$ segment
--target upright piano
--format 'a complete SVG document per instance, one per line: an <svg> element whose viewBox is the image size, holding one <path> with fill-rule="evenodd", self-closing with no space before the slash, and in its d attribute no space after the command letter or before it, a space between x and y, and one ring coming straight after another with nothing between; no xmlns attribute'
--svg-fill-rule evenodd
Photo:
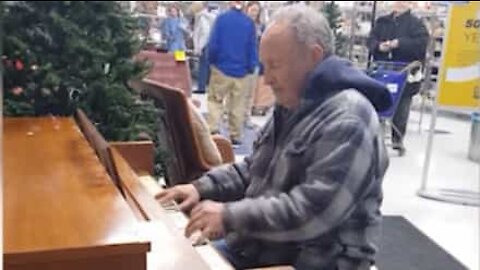
<svg viewBox="0 0 480 270"><path fill-rule="evenodd" d="M209 246L193 247L191 242L183 236L182 213L172 213L162 208L145 185L123 157L116 149L112 149L112 157L120 179L122 193L115 185L73 118L42 117L38 118L6 118L4 120L3 146L4 174L3 180L4 200L4 268L8 270L62 270L66 269L113 270L226 269L234 269Z"/></svg>

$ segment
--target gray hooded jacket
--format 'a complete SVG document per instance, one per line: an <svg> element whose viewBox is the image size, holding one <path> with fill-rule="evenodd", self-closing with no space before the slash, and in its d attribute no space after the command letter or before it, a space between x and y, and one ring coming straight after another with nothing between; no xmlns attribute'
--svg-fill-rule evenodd
<svg viewBox="0 0 480 270"><path fill-rule="evenodd" d="M298 269L367 269L374 260L380 233L382 192L382 179L389 164L376 112L387 109L391 104L390 95L384 86L352 67L349 62L331 55L319 64L310 75L303 94L301 105L291 113L277 106L273 116L260 133L254 145L254 152L242 162L217 168L209 172L194 183L202 198L226 203L224 222L227 232L226 240L229 247L256 262L264 265L289 264Z"/></svg>

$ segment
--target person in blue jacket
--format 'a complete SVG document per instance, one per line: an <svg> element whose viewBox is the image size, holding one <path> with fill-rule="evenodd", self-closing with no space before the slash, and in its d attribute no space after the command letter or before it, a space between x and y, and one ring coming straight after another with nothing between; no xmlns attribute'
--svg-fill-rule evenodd
<svg viewBox="0 0 480 270"><path fill-rule="evenodd" d="M210 129L213 133L218 133L219 129L219 123L222 118L225 108L227 112L230 136L233 146L235 147L240 145L245 114L244 115L245 99L245 87L247 75L252 74L258 64L258 56L256 27L254 23L242 10L242 1L230 1L231 8L222 14L218 16L214 24L210 37L208 45L208 53L211 66L211 73L208 100L208 110L209 114L208 121Z"/></svg>
<svg viewBox="0 0 480 270"><path fill-rule="evenodd" d="M162 37L166 42L166 47L169 52L172 52L180 50L186 50L185 35L188 33L187 24L180 16L180 10L175 6L171 6L168 11L169 17L164 20L161 26Z"/></svg>

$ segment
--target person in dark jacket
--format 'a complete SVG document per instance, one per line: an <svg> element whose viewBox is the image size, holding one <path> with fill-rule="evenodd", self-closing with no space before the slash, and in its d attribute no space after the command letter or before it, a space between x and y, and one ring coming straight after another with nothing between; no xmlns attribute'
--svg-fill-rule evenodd
<svg viewBox="0 0 480 270"><path fill-rule="evenodd" d="M429 37L428 30L422 21L411 13L409 1L395 1L393 5L393 12L387 16L381 17L377 20L369 38L368 45L374 61L389 61L409 63L417 60L423 62L425 58ZM392 122L398 130L398 132L392 130L393 148L399 151L401 155L404 155L406 150L403 141L406 131L412 97L419 92L421 85L421 69L417 69L410 75L400 100Z"/></svg>
<svg viewBox="0 0 480 270"><path fill-rule="evenodd" d="M273 89L276 99L274 113L257 138L253 153L241 162L215 168L191 184L177 186L166 190L156 196L162 204L174 199L178 201L181 209L188 211L193 208L186 231L186 237L197 231L211 239L220 239L213 244L238 269L288 264L298 269L343 270L351 269L368 270L374 262L379 242L381 223L382 181L389 163L376 111L384 110L391 105L391 97L386 87L352 66L351 62L334 56L334 37L326 19L318 12L304 4L280 8L261 39L260 54L265 70L265 80Z"/></svg>

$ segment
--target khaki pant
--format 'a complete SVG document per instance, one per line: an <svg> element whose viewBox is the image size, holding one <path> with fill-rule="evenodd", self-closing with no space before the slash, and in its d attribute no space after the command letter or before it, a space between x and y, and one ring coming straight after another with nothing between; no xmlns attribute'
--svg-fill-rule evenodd
<svg viewBox="0 0 480 270"><path fill-rule="evenodd" d="M257 83L257 88L256 88L254 93L253 94L253 108L252 110L254 115L264 115L275 103L275 96L271 87L265 83L265 79L264 76L260 76Z"/></svg>
<svg viewBox="0 0 480 270"><path fill-rule="evenodd" d="M254 92L256 91L259 77L258 73L256 71L256 73L248 75L246 79L245 100L245 121L247 122L250 120L252 113L254 98Z"/></svg>
<svg viewBox="0 0 480 270"><path fill-rule="evenodd" d="M219 123L222 118L225 109L227 110L229 129L231 139L237 140L241 139L245 113L245 78L235 78L227 76L215 67L211 66L211 71L210 84L208 90L208 110L209 114L208 121L209 127L212 133L215 133L219 131Z"/></svg>

